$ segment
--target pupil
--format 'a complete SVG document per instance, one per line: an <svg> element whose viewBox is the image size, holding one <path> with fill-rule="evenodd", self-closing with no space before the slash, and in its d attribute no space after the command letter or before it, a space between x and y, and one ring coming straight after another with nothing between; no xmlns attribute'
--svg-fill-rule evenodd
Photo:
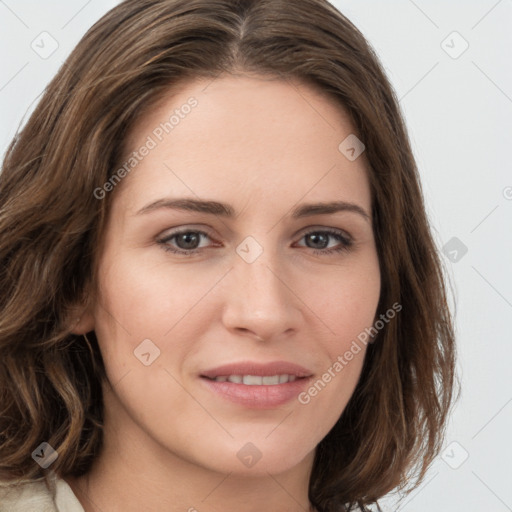
<svg viewBox="0 0 512 512"><path fill-rule="evenodd" d="M314 244L316 243L320 243L321 247L313 247L316 248L323 248L327 247L328 243L328 238L326 234L310 234L309 236L308 234L309 240L312 240Z"/></svg>
<svg viewBox="0 0 512 512"><path fill-rule="evenodd" d="M197 242L199 241L199 237L197 233L183 233L178 236L178 245L183 249L193 249L197 247ZM185 243L180 243L180 242L184 242Z"/></svg>

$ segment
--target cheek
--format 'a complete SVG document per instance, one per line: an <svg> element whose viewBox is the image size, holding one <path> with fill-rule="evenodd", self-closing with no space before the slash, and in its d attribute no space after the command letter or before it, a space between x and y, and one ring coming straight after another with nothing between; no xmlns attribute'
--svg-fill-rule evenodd
<svg viewBox="0 0 512 512"><path fill-rule="evenodd" d="M107 266L100 276L100 299L102 307L117 321L117 327L122 327L133 336L140 338L150 337L161 338L191 311L191 306L198 303L212 285L208 278L198 280L197 276L178 267L171 268L164 262L157 263L125 257L115 259L115 265ZM197 315L198 311L193 310L193 314Z"/></svg>
<svg viewBox="0 0 512 512"><path fill-rule="evenodd" d="M359 261L359 265L341 266L335 271L323 276L317 276L316 285L308 288L308 299L318 313L319 322L328 327L330 333L321 339L322 351L325 356L316 378L299 398L300 403L318 419L313 421L317 429L325 434L336 423L351 397L359 379L364 362L367 346L370 339L368 332L374 322L381 290L378 257L374 254Z"/></svg>
<svg viewBox="0 0 512 512"><path fill-rule="evenodd" d="M356 348L357 353L350 352L350 360L346 359L344 355L339 356L326 367L324 372L320 374L311 382L309 387L299 394L298 401L302 409L301 416L307 416L308 427L316 434L318 441L326 436L339 419L351 398L360 376L366 350L365 346Z"/></svg>
<svg viewBox="0 0 512 512"><path fill-rule="evenodd" d="M207 317L213 309L205 308L205 297L218 280L222 269L197 279L197 271L193 272L178 265L172 267L166 262L158 262L118 255L107 254L100 275L99 305L95 312L95 329L110 380L115 383L129 371L140 369L142 360L137 359L137 355L150 353L151 368L166 367L181 368L189 352L194 348L190 340L201 339L203 332L211 323ZM140 379L145 380L145 373ZM170 378L166 373L164 379Z"/></svg>
<svg viewBox="0 0 512 512"><path fill-rule="evenodd" d="M377 257L370 259L367 265L341 267L335 272L331 272L323 276L317 276L315 284L308 287L306 293L307 300L317 314L319 319L329 330L326 348L331 360L348 350L353 340L373 324L375 317L380 296L380 275Z"/></svg>
<svg viewBox="0 0 512 512"><path fill-rule="evenodd" d="M325 434L336 423L351 397L359 379L364 362L367 346L369 340L368 331L374 322L381 290L379 265L377 254L372 254L364 261L360 261L360 265L340 270L337 279L326 280L317 287L316 297L312 296L322 313L322 319L334 333L324 340L324 349L328 361L311 384L299 398L299 402L306 408L317 412L313 416L320 418L316 427Z"/></svg>
<svg viewBox="0 0 512 512"><path fill-rule="evenodd" d="M311 384L297 399L311 419L311 428L323 436L334 426L348 403L359 380L369 340L369 328L373 325L380 295L380 274L377 266L369 266L364 269L341 272L338 280L319 280L315 293L309 292L309 297L319 314L321 323L329 327L329 336L321 337L322 355L323 363Z"/></svg>

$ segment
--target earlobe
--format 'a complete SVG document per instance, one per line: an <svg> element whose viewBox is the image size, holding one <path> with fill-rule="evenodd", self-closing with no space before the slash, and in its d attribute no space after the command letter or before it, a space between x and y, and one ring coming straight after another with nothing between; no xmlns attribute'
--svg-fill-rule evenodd
<svg viewBox="0 0 512 512"><path fill-rule="evenodd" d="M95 326L94 317L91 312L87 309L83 309L83 305L81 309L77 308L73 308L68 317L69 332L76 335L81 335L89 332L93 330Z"/></svg>

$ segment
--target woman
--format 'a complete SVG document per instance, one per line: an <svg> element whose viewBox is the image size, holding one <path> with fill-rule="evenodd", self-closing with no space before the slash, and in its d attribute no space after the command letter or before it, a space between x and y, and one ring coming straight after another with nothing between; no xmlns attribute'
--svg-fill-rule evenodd
<svg viewBox="0 0 512 512"><path fill-rule="evenodd" d="M362 511L392 490L417 486L439 450L452 396L455 349L441 266L426 217L417 171L394 93L367 41L347 19L324 0L277 0L127 0L108 13L85 36L54 79L31 118L9 148L0 177L1 328L0 510L22 510L34 503L45 510L89 512L121 510Z"/></svg>

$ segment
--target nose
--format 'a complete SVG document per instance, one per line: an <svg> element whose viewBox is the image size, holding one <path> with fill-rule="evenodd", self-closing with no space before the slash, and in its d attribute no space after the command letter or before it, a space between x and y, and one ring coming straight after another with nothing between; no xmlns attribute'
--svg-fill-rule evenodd
<svg viewBox="0 0 512 512"><path fill-rule="evenodd" d="M293 283L288 282L289 278L275 260L262 255L255 262L249 263L240 258L234 262L234 267L228 277L229 281L225 283L224 297L223 324L230 331L238 335L242 334L263 341L269 341L283 336L287 336L298 330L302 317L300 307L302 303L293 291Z"/></svg>

